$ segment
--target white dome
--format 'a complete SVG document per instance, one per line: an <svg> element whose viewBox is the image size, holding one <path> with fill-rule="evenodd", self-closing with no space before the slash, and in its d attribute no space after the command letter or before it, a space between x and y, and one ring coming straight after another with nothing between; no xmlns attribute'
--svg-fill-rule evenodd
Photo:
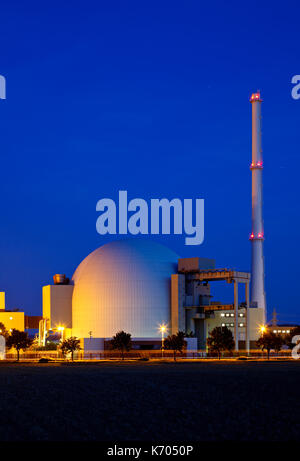
<svg viewBox="0 0 300 461"><path fill-rule="evenodd" d="M170 310L171 274L177 273L178 256L166 247L150 240L131 239L111 242L99 248L86 257L78 267L73 276L74 287L72 305L72 335L82 338L88 337L91 330L93 338L110 337L121 330L131 333L132 337L159 337L158 325L163 323L170 324Z"/></svg>

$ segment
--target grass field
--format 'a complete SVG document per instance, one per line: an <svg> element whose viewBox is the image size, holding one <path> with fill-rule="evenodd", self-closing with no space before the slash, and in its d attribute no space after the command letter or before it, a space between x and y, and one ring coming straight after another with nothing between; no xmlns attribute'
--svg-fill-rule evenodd
<svg viewBox="0 0 300 461"><path fill-rule="evenodd" d="M134 362L124 363L54 363L44 364L22 363L0 363L0 440L53 440L154 441L249 440L300 440L300 365L297 361L289 362L220 362L211 363Z"/></svg>

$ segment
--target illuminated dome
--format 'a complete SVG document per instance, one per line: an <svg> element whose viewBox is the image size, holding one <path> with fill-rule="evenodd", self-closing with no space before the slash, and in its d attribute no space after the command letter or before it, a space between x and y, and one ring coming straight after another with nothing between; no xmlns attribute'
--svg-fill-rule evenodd
<svg viewBox="0 0 300 461"><path fill-rule="evenodd" d="M170 308L171 274L176 273L178 257L174 252L162 245L148 240L131 239L111 242L99 248L86 257L78 267L73 276L74 287L72 305L72 335L79 337L88 337L91 331L94 338L110 337L121 330L131 333L132 337L159 337L158 324L170 322Z"/></svg>

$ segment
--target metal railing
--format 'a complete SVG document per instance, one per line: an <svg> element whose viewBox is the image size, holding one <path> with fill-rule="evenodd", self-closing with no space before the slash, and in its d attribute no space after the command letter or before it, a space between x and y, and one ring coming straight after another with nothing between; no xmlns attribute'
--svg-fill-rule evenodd
<svg viewBox="0 0 300 461"><path fill-rule="evenodd" d="M172 350L132 350L128 352L124 352L124 360L159 360L163 359L167 360L175 358ZM60 351L28 351L20 353L20 361L37 361L44 358L56 361L71 360L71 354L64 356ZM122 353L118 351L108 351L94 352L83 352L85 351L74 352L74 360L84 361L107 360L122 360ZM267 359L267 352L259 350L251 350L249 353L243 349L237 352L221 352L221 359L235 359L247 357L249 359ZM218 359L218 354L201 350L193 350L189 351L185 351L182 353L176 352L176 359L181 360L214 359ZM287 351L273 352L270 353L270 359L286 359L291 358L291 350L285 350ZM17 353L6 353L6 360L11 361L17 361Z"/></svg>

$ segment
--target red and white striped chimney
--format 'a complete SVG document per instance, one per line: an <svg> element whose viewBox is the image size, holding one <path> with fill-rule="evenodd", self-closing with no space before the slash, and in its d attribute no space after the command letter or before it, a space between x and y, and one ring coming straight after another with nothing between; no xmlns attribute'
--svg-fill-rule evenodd
<svg viewBox="0 0 300 461"><path fill-rule="evenodd" d="M263 252L264 232L263 224L262 197L262 186L263 162L261 140L261 105L262 101L260 91L251 95L250 102L252 105L252 162L250 167L252 174L252 231L250 237L252 247L251 270L251 303L257 303L257 307L263 309L263 314L264 324L266 321L266 304L264 284L264 256Z"/></svg>

